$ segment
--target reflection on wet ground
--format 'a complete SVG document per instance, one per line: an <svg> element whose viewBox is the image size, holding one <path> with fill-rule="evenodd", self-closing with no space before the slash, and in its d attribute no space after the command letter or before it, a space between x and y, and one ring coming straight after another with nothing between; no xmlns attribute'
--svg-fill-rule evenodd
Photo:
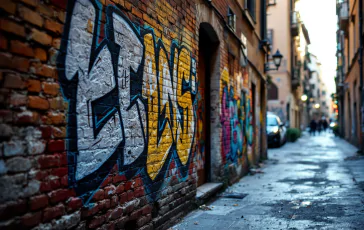
<svg viewBox="0 0 364 230"><path fill-rule="evenodd" d="M226 190L230 192L248 194L244 199L229 199L221 197L206 205L207 209L193 211L172 229L364 229L364 156L355 156L357 149L341 139L336 138L329 134L315 137L304 136L295 143L288 143L280 148L268 150L269 161L268 159L261 170L265 173L245 177Z"/></svg>

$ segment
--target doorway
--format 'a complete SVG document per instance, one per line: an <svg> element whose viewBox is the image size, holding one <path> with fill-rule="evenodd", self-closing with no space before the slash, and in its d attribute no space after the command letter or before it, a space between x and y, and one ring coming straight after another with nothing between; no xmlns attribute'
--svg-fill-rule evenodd
<svg viewBox="0 0 364 230"><path fill-rule="evenodd" d="M198 88L198 97L197 120L197 134L196 139L197 143L196 150L197 174L198 178L197 183L197 187L207 182L211 181L210 175L211 165L211 99L211 74L216 64L216 56L218 49L218 41L217 36L211 25L207 23L201 23L199 31L199 43L198 66L198 77L199 81Z"/></svg>

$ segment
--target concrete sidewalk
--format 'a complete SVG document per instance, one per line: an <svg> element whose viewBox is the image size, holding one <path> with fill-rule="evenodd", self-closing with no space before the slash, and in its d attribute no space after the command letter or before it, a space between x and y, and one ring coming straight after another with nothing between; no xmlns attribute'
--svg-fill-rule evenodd
<svg viewBox="0 0 364 230"><path fill-rule="evenodd" d="M304 136L295 143L288 143L280 148L270 149L268 154L269 158L265 163L262 169L263 173L258 173L253 176L246 176L237 183L227 189L224 193L246 194L246 198L238 199L220 197L198 210L192 212L172 229L299 229L364 229L364 157L355 156L357 149L343 140L335 137L330 134L323 135L314 137Z"/></svg>

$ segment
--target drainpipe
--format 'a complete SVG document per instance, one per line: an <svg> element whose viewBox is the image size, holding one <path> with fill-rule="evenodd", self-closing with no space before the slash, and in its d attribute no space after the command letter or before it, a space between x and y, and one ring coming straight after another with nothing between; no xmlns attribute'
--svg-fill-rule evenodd
<svg viewBox="0 0 364 230"><path fill-rule="evenodd" d="M359 0L359 38L360 42L359 53L359 59L358 57L359 65L360 88L361 96L360 104L361 110L361 142L360 146L361 148L361 152L364 153L364 92L363 85L364 81L363 76L364 75L363 70L364 72L363 65L363 45L364 41L363 36L363 1Z"/></svg>

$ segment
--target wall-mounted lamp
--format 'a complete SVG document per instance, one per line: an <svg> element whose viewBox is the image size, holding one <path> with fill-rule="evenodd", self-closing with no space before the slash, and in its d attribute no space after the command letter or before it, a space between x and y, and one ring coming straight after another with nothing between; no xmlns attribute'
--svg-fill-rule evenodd
<svg viewBox="0 0 364 230"><path fill-rule="evenodd" d="M273 57L273 61L276 68L271 68L269 67L268 58L268 54L267 57L267 62L265 64L265 71L276 70L278 70L281 64L281 63L283 56L279 51L278 48L276 52L272 57Z"/></svg>
<svg viewBox="0 0 364 230"><path fill-rule="evenodd" d="M320 104L318 103L317 103L313 106L317 109L321 108L320 107Z"/></svg>

